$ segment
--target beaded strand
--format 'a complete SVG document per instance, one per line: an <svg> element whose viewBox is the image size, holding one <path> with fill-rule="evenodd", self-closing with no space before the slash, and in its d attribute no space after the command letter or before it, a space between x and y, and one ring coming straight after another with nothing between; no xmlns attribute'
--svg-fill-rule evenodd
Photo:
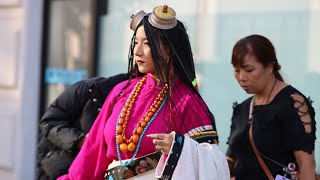
<svg viewBox="0 0 320 180"><path fill-rule="evenodd" d="M140 147L141 142L142 138L149 126L156 117L164 105L168 97L163 98L169 86L166 84L158 95L156 99L152 104L146 113L138 123L136 128L134 129L133 134L129 140L126 139L125 134L126 127L129 119L130 111L136 98L141 90L141 87L146 79L146 75L137 83L132 91L129 96L118 117L118 120L116 124L116 146L118 158L122 166L128 166L133 160L136 156ZM121 159L120 150L124 152L128 150L131 151L135 150L133 157L127 162L123 163ZM138 143L137 146L134 144ZM161 105L159 107L160 101ZM151 118L147 120L146 118ZM137 140L138 138L138 142L136 142Z"/></svg>

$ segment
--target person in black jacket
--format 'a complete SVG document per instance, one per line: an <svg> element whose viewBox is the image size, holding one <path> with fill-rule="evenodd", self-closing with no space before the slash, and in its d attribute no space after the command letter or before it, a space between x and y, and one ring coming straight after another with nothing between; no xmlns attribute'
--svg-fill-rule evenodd
<svg viewBox="0 0 320 180"><path fill-rule="evenodd" d="M88 134L90 129L99 113L102 106L107 96L114 86L123 81L129 79L129 74L120 74L108 78L98 77L80 81L67 88L49 107L40 120L40 127L41 133L39 133L38 152L37 156L38 160L37 179L41 180L54 179L68 172L68 169L74 159L78 153Z"/></svg>

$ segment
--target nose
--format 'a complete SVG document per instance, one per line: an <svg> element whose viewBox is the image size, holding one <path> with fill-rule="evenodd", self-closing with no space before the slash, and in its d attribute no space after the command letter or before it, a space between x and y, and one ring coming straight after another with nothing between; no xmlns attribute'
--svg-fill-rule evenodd
<svg viewBox="0 0 320 180"><path fill-rule="evenodd" d="M140 44L142 43L137 43L134 48L134 55L138 56L142 56L143 52L142 46Z"/></svg>
<svg viewBox="0 0 320 180"><path fill-rule="evenodd" d="M242 71L240 71L238 77L239 81L246 81L247 80L247 76L246 72Z"/></svg>

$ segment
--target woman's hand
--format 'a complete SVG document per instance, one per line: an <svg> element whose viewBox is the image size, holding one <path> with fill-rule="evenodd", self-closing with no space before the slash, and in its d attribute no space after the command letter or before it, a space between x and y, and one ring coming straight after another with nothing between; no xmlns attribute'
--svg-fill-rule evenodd
<svg viewBox="0 0 320 180"><path fill-rule="evenodd" d="M174 137L174 133L169 133L171 134L150 134L146 137L153 138L153 142L157 151L161 151L163 154L168 155L170 151L173 141Z"/></svg>

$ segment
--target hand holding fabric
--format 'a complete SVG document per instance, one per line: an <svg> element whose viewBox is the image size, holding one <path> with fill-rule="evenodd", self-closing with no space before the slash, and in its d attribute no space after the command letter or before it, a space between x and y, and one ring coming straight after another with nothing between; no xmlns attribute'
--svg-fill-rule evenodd
<svg viewBox="0 0 320 180"><path fill-rule="evenodd" d="M174 137L174 133L166 134L161 134L163 133L159 134L150 134L146 137L153 138L153 142L157 151L159 151L166 155L168 155L170 151Z"/></svg>

